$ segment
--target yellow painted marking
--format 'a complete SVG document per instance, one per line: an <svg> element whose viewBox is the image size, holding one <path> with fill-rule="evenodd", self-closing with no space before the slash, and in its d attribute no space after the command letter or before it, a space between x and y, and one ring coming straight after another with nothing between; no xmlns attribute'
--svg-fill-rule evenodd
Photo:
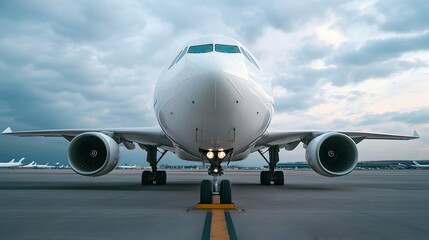
<svg viewBox="0 0 429 240"><path fill-rule="evenodd" d="M201 203L196 204L196 208L199 209L235 209L236 207L236 205L234 203L230 204L220 204L220 197L216 195L214 196L213 197L213 203L211 204L199 204Z"/></svg>
<svg viewBox="0 0 429 240"><path fill-rule="evenodd" d="M210 228L208 228L208 221L206 217L203 235L203 240L208 238L216 240L216 239L229 240L231 235L232 239L237 239L236 234L230 218L230 215L226 216L225 209L235 209L235 204L220 204L220 196L213 196L213 204L197 204L196 207L198 209L204 209L211 210L211 219ZM229 221L231 221L228 226L227 221L227 216ZM231 233L228 231L232 231Z"/></svg>
<svg viewBox="0 0 429 240"><path fill-rule="evenodd" d="M236 205L234 204L196 204L196 209L236 209Z"/></svg>
<svg viewBox="0 0 429 240"><path fill-rule="evenodd" d="M213 209L212 212L212 218L210 234L210 239L217 240L215 239L220 239L225 240L229 239L229 235L226 223L224 210L220 209Z"/></svg>

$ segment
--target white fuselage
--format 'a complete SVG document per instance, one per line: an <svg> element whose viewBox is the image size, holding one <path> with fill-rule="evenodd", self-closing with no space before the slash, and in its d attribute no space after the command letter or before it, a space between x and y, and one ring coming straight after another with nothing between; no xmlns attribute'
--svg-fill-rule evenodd
<svg viewBox="0 0 429 240"><path fill-rule="evenodd" d="M25 165L21 162L26 158L22 158L17 162L15 162L15 159L13 159L9 162L5 163L0 163L0 168L15 168Z"/></svg>
<svg viewBox="0 0 429 240"><path fill-rule="evenodd" d="M191 160L200 160L200 150L233 150L233 161L243 159L249 155L252 147L267 129L271 121L273 109L273 99L270 92L271 88L270 82L266 80L258 66L250 62L243 53L229 53L213 51L204 53L187 53L175 64L163 72L156 86L155 92L154 107L157 119L164 132L173 143L176 155L182 159ZM189 42L186 47L204 44L227 44L241 47L242 51L246 51L242 44L232 39L220 36L210 36Z"/></svg>

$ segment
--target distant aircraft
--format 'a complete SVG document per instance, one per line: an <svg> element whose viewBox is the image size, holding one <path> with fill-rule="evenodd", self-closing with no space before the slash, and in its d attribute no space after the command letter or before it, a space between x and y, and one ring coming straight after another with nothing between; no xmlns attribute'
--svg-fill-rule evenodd
<svg viewBox="0 0 429 240"><path fill-rule="evenodd" d="M35 161L30 162L32 163L25 165L19 167L21 168L36 168L35 163Z"/></svg>
<svg viewBox="0 0 429 240"><path fill-rule="evenodd" d="M420 138L416 132L410 136L363 132L341 131L290 131L267 131L273 117L274 103L271 81L264 74L257 60L243 44L234 39L219 35L208 35L191 41L181 48L176 57L164 70L156 84L153 100L155 115L160 126L155 128L60 129L56 130L22 131L14 132L10 127L4 130L2 134L27 137L32 136L63 137L69 141L68 156L69 165L76 173L86 176L100 176L109 173L117 166L119 158L119 144L123 144L128 149L134 149L136 144L147 152L147 160L153 171L142 171L141 184L146 185L155 183L161 185L166 184L167 176L165 171L158 170L158 163L168 151L175 153L178 158L185 160L210 163L209 174L213 176L213 181L205 180L201 181L200 203L212 203L212 195L220 195L220 203L231 203L231 186L229 180L218 180L223 173L222 162L227 163L246 159L252 152L259 152L269 166L268 170L260 172L260 184L265 185L284 185L284 171L276 171L280 149L294 150L301 142L306 150L306 159L312 169L320 175L333 177L347 175L356 167L358 160L357 144L367 139L407 140ZM263 153L268 153L268 159Z"/></svg>
<svg viewBox="0 0 429 240"><path fill-rule="evenodd" d="M119 169L138 169L139 167L135 164L133 165L122 165L116 167Z"/></svg>
<svg viewBox="0 0 429 240"><path fill-rule="evenodd" d="M429 168L429 164L422 164L424 165L417 163L419 162L413 161L414 165L410 165L411 167L416 168Z"/></svg>
<svg viewBox="0 0 429 240"><path fill-rule="evenodd" d="M51 169L58 168L58 166L55 166L49 165L49 163L44 164L46 165L40 165L36 163L38 162L35 162L33 166L33 168L42 169Z"/></svg>
<svg viewBox="0 0 429 240"><path fill-rule="evenodd" d="M0 163L0 168L15 168L25 165L22 163L25 159L24 157L22 158L17 162L15 162L15 159L12 159L12 160L8 162L4 162Z"/></svg>
<svg viewBox="0 0 429 240"><path fill-rule="evenodd" d="M409 166L405 164L400 163L396 163L398 164L389 165L390 168L397 169L405 169L409 168Z"/></svg>

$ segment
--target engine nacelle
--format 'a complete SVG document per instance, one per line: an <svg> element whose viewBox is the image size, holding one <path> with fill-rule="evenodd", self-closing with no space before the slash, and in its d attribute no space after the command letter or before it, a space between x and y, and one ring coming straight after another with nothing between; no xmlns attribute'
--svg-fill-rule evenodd
<svg viewBox="0 0 429 240"><path fill-rule="evenodd" d="M342 176L351 172L357 164L358 160L358 151L355 143L351 138L346 135L334 132L323 134L315 138L308 144L306 152L306 159L308 163L314 171L321 175L333 177L336 176Z"/></svg>
<svg viewBox="0 0 429 240"><path fill-rule="evenodd" d="M87 132L76 136L71 142L68 149L68 161L71 168L78 174L86 176L99 176L104 175L112 171L117 165L119 158L119 145L114 139L102 133L96 132Z"/></svg>

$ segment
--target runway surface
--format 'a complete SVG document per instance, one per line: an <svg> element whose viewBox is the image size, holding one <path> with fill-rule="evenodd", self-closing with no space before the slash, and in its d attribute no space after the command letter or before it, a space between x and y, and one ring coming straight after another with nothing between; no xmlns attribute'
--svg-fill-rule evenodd
<svg viewBox="0 0 429 240"><path fill-rule="evenodd" d="M202 239L207 211L195 210L194 206L199 201L199 184L202 179L210 179L205 171L168 171L168 184L163 186L140 186L140 170L116 170L107 175L95 178L79 176L70 170L54 170L0 169L0 239ZM429 239L429 171L423 170L354 171L348 176L337 178L328 178L320 176L309 170L285 170L286 186L259 186L259 171L244 171L226 172L223 179L231 179L233 200L241 211L231 211L229 214L238 239Z"/></svg>

